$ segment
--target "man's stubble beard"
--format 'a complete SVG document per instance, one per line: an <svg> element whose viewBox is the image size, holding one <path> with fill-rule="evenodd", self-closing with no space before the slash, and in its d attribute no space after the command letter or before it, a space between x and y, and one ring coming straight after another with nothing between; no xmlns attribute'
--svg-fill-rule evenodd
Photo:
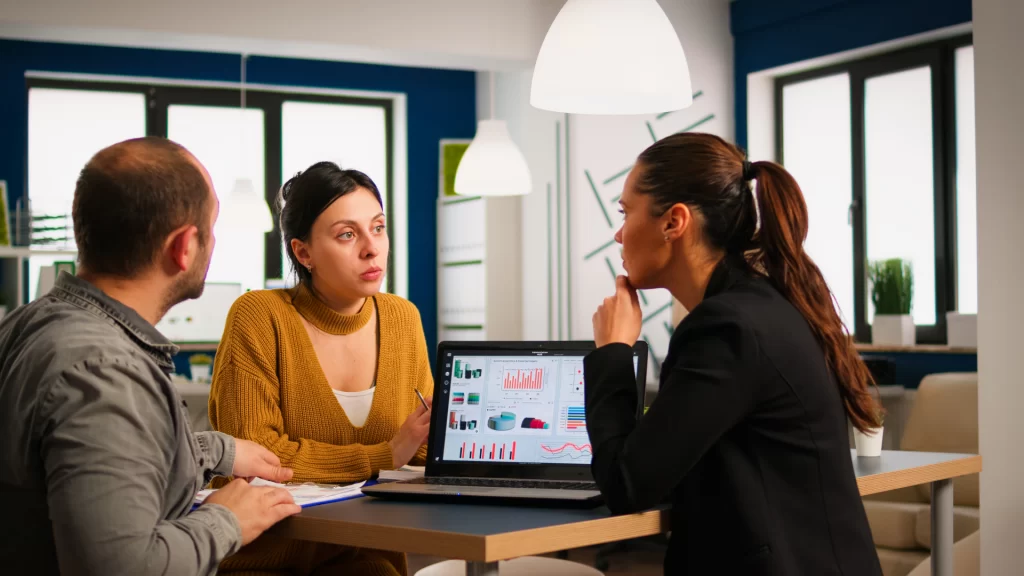
<svg viewBox="0 0 1024 576"><path fill-rule="evenodd" d="M199 298L204 292L206 278L210 264L212 260L212 251L206 250L204 266L195 266L175 283L168 292L164 300L163 311L161 317L174 306L184 301Z"/></svg>

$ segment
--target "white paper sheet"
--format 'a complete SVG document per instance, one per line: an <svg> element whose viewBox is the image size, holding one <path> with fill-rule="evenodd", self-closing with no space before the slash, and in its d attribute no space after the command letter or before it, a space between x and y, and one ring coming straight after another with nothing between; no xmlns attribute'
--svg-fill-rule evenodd
<svg viewBox="0 0 1024 576"><path fill-rule="evenodd" d="M267 486L284 488L290 492L296 504L303 508L354 497L362 496L361 488L366 482L361 482L348 485L334 485L307 483L299 484L280 484L257 478L250 483L253 486ZM214 488L199 491L195 498L195 505L201 504L208 496L216 491Z"/></svg>
<svg viewBox="0 0 1024 576"><path fill-rule="evenodd" d="M379 481L384 482L391 481L410 480L423 477L425 473L425 466L414 466L406 465L397 470L381 470L379 473Z"/></svg>

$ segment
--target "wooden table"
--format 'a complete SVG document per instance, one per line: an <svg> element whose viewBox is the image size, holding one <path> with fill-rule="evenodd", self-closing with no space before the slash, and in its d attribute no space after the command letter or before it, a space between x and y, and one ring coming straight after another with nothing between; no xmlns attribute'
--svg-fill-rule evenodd
<svg viewBox="0 0 1024 576"><path fill-rule="evenodd" d="M301 514L283 521L271 530L277 536L311 541L462 559L467 560L467 575L498 576L498 561L595 545L664 533L670 529L668 508L630 515L612 516L605 507L588 510L551 509L502 506L396 502L363 497L337 503L305 509ZM860 492L865 495L926 483L933 483L932 523L933 576L952 575L952 477L980 472L981 456L911 452L884 452L880 458L859 458L851 451Z"/></svg>

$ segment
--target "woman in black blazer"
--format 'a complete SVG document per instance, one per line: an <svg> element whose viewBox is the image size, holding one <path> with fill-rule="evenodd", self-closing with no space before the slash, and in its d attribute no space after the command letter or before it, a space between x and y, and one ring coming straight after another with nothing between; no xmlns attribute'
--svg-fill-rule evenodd
<svg viewBox="0 0 1024 576"><path fill-rule="evenodd" d="M593 318L597 349L585 359L586 406L594 476L610 508L617 513L635 512L671 500L672 537L665 563L665 574L835 575L862 576L882 574L854 477L846 420L861 430L879 425L879 409L869 392L871 378L845 331L824 278L802 247L808 228L806 204L795 180L779 165L767 162L748 163L739 149L712 135L683 133L659 141L642 153L626 182L620 201L625 220L615 239L622 244L625 277L618 278L615 296L606 299ZM640 334L642 320L636 289L667 288L690 312L675 331L662 367L659 394L642 420L635 420L637 398L631 348Z"/></svg>

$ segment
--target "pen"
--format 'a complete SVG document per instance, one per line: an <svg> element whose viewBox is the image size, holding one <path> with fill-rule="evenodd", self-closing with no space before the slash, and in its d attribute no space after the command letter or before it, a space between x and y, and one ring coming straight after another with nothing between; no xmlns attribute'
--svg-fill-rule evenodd
<svg viewBox="0 0 1024 576"><path fill-rule="evenodd" d="M414 391L422 404L425 410L429 412L430 410L424 398L420 392L416 389L414 387Z"/></svg>

